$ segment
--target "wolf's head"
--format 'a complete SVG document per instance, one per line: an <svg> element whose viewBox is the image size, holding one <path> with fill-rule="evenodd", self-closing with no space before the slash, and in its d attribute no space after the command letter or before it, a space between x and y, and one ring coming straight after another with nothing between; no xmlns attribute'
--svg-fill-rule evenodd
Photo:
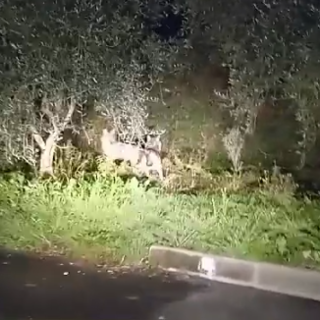
<svg viewBox="0 0 320 320"><path fill-rule="evenodd" d="M112 144L116 142L117 140L117 135L115 129L113 129L109 131L105 128L102 133L101 142L104 143Z"/></svg>
<svg viewBox="0 0 320 320"><path fill-rule="evenodd" d="M147 135L146 143L144 148L154 150L160 153L162 150L162 144L160 135L155 136L151 135Z"/></svg>

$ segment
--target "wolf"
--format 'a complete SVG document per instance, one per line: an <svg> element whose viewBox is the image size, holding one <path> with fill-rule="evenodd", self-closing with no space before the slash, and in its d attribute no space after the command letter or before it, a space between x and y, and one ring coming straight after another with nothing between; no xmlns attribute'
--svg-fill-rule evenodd
<svg viewBox="0 0 320 320"><path fill-rule="evenodd" d="M161 144L157 144L158 139L147 138L146 148L144 149L136 145L131 144L118 141L117 136L115 129L110 130L104 129L101 138L101 147L104 155L109 159L114 160L112 161L119 160L129 162L130 165L141 173L146 175L150 177L156 173L161 181L164 181L162 162L160 154L161 150Z"/></svg>

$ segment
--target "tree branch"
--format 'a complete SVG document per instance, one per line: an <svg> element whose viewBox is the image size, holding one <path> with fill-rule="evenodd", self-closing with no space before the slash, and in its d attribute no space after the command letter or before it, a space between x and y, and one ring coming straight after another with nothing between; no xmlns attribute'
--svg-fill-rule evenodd
<svg viewBox="0 0 320 320"><path fill-rule="evenodd" d="M33 138L36 142L42 151L45 151L46 147L46 145L43 139L36 129L32 126L30 126L30 130Z"/></svg>
<svg viewBox="0 0 320 320"><path fill-rule="evenodd" d="M76 107L76 103L74 99L72 97L69 107L68 112L62 124L61 123L60 131L64 131L66 127L70 122Z"/></svg>

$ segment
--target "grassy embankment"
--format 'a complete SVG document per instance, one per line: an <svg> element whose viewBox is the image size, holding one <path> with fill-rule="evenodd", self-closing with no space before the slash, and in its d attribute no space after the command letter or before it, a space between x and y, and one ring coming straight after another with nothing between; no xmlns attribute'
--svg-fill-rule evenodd
<svg viewBox="0 0 320 320"><path fill-rule="evenodd" d="M306 200L296 200L290 192L271 185L255 190L238 192L222 188L196 195L188 195L176 193L168 193L156 188L148 188L144 185L139 185L135 179L124 182L119 178L106 178L101 175L69 180L67 184L59 182L29 181L15 174L1 178L0 184L0 243L10 248L16 248L49 251L63 251L95 257L106 255L121 259L124 255L131 260L138 260L146 255L148 247L153 244L160 244L228 254L255 259L305 265L319 265L320 260L319 203Z"/></svg>

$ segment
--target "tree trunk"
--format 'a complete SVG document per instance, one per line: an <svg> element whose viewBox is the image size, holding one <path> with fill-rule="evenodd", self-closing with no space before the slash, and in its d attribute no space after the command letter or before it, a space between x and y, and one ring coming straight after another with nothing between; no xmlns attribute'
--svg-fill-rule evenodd
<svg viewBox="0 0 320 320"><path fill-rule="evenodd" d="M56 147L56 142L58 138L59 135L56 133L52 133L47 139L45 143L45 149L41 152L40 165L40 174L41 176L46 175L54 176L53 162L53 158Z"/></svg>
<svg viewBox="0 0 320 320"><path fill-rule="evenodd" d="M40 166L39 170L40 176L47 175L52 176L54 175L53 160L54 155L61 133L63 133L66 127L70 122L76 106L75 102L72 98L69 108L68 112L63 122L58 126L55 118L53 113L49 110L48 105L45 104L42 109L42 112L47 115L51 122L53 131L46 140L45 142L38 131L33 127L30 128L34 139L40 148L41 149ZM57 101L58 104L62 101Z"/></svg>

